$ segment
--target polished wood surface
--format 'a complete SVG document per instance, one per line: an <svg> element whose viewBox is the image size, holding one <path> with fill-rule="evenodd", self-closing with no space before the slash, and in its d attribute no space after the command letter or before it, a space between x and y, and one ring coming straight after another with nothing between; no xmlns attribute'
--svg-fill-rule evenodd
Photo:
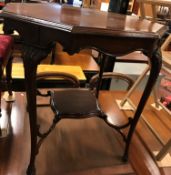
<svg viewBox="0 0 171 175"><path fill-rule="evenodd" d="M63 30L67 30L76 34L84 32L85 33L91 33L96 32L110 35L114 35L123 31L128 33L128 37L132 32L138 32L138 31L146 33L147 32L158 33L159 29L161 29L161 25L156 23L152 24L152 27L150 22L142 20L134 16L127 16L111 13L102 12L97 10L88 9L73 7L66 5L62 6L58 4L29 4L21 3L23 4L8 4L3 11L3 15L4 14L8 16L8 13L12 13L17 18L25 20L29 20L30 22L40 24L45 26L48 25L53 28ZM115 19L119 19L116 22ZM86 29L83 28L86 27ZM81 24L80 22L81 19Z"/></svg>
<svg viewBox="0 0 171 175"><path fill-rule="evenodd" d="M141 20L137 17L133 16L126 16L118 14L102 12L97 10L87 9L68 6L67 5L61 6L58 4L40 4L18 3L9 4L3 9L2 17L9 18L11 24L13 20L18 21L23 25L27 25L28 29L23 31L21 26L15 26L15 28L23 37L27 37L27 42L31 42L33 44L38 44L43 47L53 41L58 40L68 52L72 53L78 51L78 43L80 48L93 47L101 49L107 53L115 54L122 54L125 52L130 52L135 50L135 48L139 49L143 47L145 49L151 49L151 43L150 45L146 43L142 42L142 38L146 38L149 42L155 39L155 40L162 35L166 28L161 25L156 23L152 23L147 20ZM106 44L105 40L98 36L101 35L107 37L111 44ZM124 39L125 37L130 38L135 38L137 42L135 47L133 39L128 41ZM37 30L41 30L42 34L45 36L42 38L37 34ZM122 47L120 44L116 44L117 37L121 38L117 42L117 43L122 41ZM65 32L65 40L61 37ZM28 32L32 32L32 35L27 36ZM110 47L115 43L115 47ZM58 29L59 34L55 33ZM122 48L122 52L118 51ZM89 37L85 37L86 34ZM89 41L93 39L93 42ZM76 38L71 37L72 35ZM48 34L50 31L50 35Z"/></svg>
<svg viewBox="0 0 171 175"><path fill-rule="evenodd" d="M68 120L62 122L56 127L54 131L45 143L43 144L36 162L37 172L38 175L44 175L49 174L53 175L58 173L62 175L95 175L99 174L104 175L114 174L149 175L170 175L171 167L163 167L159 168L147 150L147 144L151 151L157 149L161 146L155 139L151 132L142 120L139 123L133 138L130 149L130 158L128 163L124 164L121 162L117 164L116 160L118 160L115 153L113 152L115 148L121 150L123 149L122 144L122 140L119 136L118 140L113 141L113 135L117 137L117 133L109 130L111 129L98 119L85 119L85 121L77 121L75 122ZM3 101L2 108L3 114L6 114L10 118L11 128L11 135L4 140L0 140L0 175L5 175L9 174L14 175L22 175L26 173L27 166L29 162L30 146L30 138L29 119L26 110L26 98L24 93L16 93L16 101L13 103L7 103ZM119 123L126 120L126 116L130 116L132 112L121 112L118 108L115 102L115 98L121 98L124 96L123 92L103 92L100 96L100 100L104 110L108 113L110 118L116 123ZM145 116L149 118L149 122L159 129L163 126L157 122L158 119L163 122L167 118L167 123L171 122L170 120L164 111L157 112L151 108L152 99L151 98L145 110ZM52 116L49 108L42 108L38 108L39 113L38 118L38 122L42 124L42 130L48 126ZM165 134L165 137L170 135L166 131L167 127L161 128ZM64 154L61 154L61 149L67 151L68 155ZM40 98L38 102L44 102L48 100ZM137 95L133 96L133 101L136 102ZM97 159L101 156L106 159L101 160ZM83 137L91 138L83 141ZM70 164L74 162L76 164L71 167ZM76 171L75 172L74 168L82 170ZM91 159L92 165L88 164ZM92 137L96 134L96 139ZM82 159L78 162L75 162L79 159ZM67 123L69 126L65 127ZM143 146L145 142L146 147ZM91 125L88 127L85 125ZM59 155L61 159L59 161ZM68 168L68 172L64 172L67 170ZM79 134L81 131L82 135Z"/></svg>
<svg viewBox="0 0 171 175"><path fill-rule="evenodd" d="M26 84L27 100L30 123L31 139L31 156L27 174L34 174L35 172L34 165L36 152L37 136L37 125L36 96L36 84L35 82L36 78L37 66L48 54L52 49L57 40L69 54L74 54L84 48L93 48L102 53L103 57L103 61L100 68L100 73L102 73L104 64L103 64L106 59L106 55L118 56L123 55L136 50L143 51L148 57L151 67L148 82L135 112L128 136L128 140L125 151L127 153L132 136L146 102L159 73L161 65L161 61L160 52L158 52L161 37L166 30L166 27L160 24L154 23L147 20L141 20L136 17L127 16L87 9L81 9L69 6L62 6L54 4L39 4L17 3L8 3L1 13L4 19L4 32L10 34L14 30L18 31L23 42L23 56Z"/></svg>

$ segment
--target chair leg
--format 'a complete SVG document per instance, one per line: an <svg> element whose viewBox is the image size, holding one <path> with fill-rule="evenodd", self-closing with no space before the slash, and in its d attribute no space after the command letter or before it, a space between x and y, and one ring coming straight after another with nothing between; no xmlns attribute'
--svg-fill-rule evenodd
<svg viewBox="0 0 171 175"><path fill-rule="evenodd" d="M2 115L1 112L1 88L0 90L0 119ZM0 125L0 138L2 135L1 122Z"/></svg>
<svg viewBox="0 0 171 175"><path fill-rule="evenodd" d="M2 84L2 80L3 72L2 63L0 63L0 118L1 116L1 103L2 89L3 85Z"/></svg>
<svg viewBox="0 0 171 175"><path fill-rule="evenodd" d="M0 118L2 114L1 113L1 103L2 89L2 76L3 74L2 63L0 63ZM2 132L1 125L0 123L0 136L2 136Z"/></svg>
<svg viewBox="0 0 171 175"><path fill-rule="evenodd" d="M9 96L12 96L13 95L12 90L12 84L11 86L12 82L12 63L13 57L11 56L8 61L6 68L6 75L7 87Z"/></svg>

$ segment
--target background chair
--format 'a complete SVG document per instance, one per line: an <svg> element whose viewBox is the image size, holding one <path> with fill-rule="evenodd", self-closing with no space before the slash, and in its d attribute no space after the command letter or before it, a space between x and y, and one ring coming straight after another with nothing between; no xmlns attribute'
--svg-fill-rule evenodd
<svg viewBox="0 0 171 175"><path fill-rule="evenodd" d="M170 97L171 97L171 93L169 89L168 90L168 94L165 94L164 91L160 91L161 88L159 87L163 85L162 84L161 81L165 79L166 82L167 80L167 86L169 86L169 81L171 84L171 53L170 49L171 37L171 33L166 39L162 45L161 47L162 59L162 66L161 73L163 76L160 80L156 85L154 93L154 99L155 101L154 106L159 109L160 107L166 111L167 113L171 115L171 109L169 109L169 100L167 104L167 102L166 99ZM160 95L157 94L161 93L160 94ZM171 99L170 102L171 104Z"/></svg>
<svg viewBox="0 0 171 175"><path fill-rule="evenodd" d="M162 66L161 73L163 74L163 78L161 79L165 79L167 82L167 87L165 88L168 88L167 92L169 93L165 94L160 91L162 84L160 80L156 85L154 93L154 101L155 99L153 106L155 106L155 108L159 110L162 109L166 111L171 117L171 92L169 89L169 82L171 86L171 53L170 48L171 38L171 34L169 34L169 35L164 42L161 47L162 59ZM159 160L163 159L169 151L171 147L171 138L166 142L168 143L163 143L163 147L162 148L156 156L156 159ZM160 92L160 96L158 95L159 93L157 92ZM166 79L167 76L167 81Z"/></svg>
<svg viewBox="0 0 171 175"><path fill-rule="evenodd" d="M171 66L171 55L170 48L171 36L170 31L171 25L170 27L171 13L171 3L170 1L162 0L156 0L158 1L152 0L138 0L140 12L140 17L144 19L148 19L150 20L168 25L168 33L167 31L164 37L163 35L163 43L161 43L161 49L162 61L161 74L155 86L153 91L154 97L154 104L151 105L156 109L159 110L164 109L167 113L171 114L170 110L166 107L165 102L166 101L161 101L161 96L165 95L161 93L159 97L159 91L161 84L161 79L163 79L163 77L167 76L171 76L171 70L170 72ZM150 123L143 118L147 125L151 130L156 137L160 142L162 144L162 148L159 151L155 157L158 161L162 160L169 151L171 147L171 137L165 144L160 138L156 132L150 124ZM170 77L167 81L171 81ZM161 77L162 74L162 78Z"/></svg>
<svg viewBox="0 0 171 175"><path fill-rule="evenodd" d="M12 78L11 78L12 60L13 42L13 38L11 36L5 35L0 35L0 111L1 109L2 91L5 90L5 86L4 85L6 82L9 96L9 98L6 99L8 100L14 99L10 98L12 97L11 82ZM8 128L3 128L3 131L1 127L2 123L0 123L0 137L4 137L9 133L7 133ZM4 76L3 78L4 73L4 69L6 69L6 77L4 82ZM1 117L2 119L2 116L0 116ZM1 119L0 121L2 122ZM7 125L6 127L8 127ZM1 115L1 112L0 114Z"/></svg>

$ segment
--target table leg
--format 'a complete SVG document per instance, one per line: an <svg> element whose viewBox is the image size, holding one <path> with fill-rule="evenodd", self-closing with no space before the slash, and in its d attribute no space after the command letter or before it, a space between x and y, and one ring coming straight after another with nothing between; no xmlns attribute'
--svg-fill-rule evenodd
<svg viewBox="0 0 171 175"><path fill-rule="evenodd" d="M37 143L37 131L38 133L37 125L37 121L36 102L36 76L37 66L40 62L43 59L47 56L48 52L48 51L41 49L29 46L24 46L23 51L23 59L25 74L26 96L27 94L27 108L29 116L30 127L31 139L31 153L30 162L27 171L27 175L34 175L36 170L35 169L35 158L38 151L36 147Z"/></svg>
<svg viewBox="0 0 171 175"><path fill-rule="evenodd" d="M156 53L155 51L150 59L151 66L149 78L147 82L146 86L142 95L139 103L136 110L131 124L130 127L126 140L126 144L125 151L123 156L123 160L127 160L128 156L129 144L130 146L131 139L135 130L135 128L143 110L147 101L149 96L150 96L151 92L160 72L161 67L162 63L162 61L160 53L159 54L157 50Z"/></svg>

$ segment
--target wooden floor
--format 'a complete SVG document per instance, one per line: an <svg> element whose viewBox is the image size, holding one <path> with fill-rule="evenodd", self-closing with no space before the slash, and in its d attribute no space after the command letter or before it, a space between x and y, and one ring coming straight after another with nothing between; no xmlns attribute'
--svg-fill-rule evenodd
<svg viewBox="0 0 171 175"><path fill-rule="evenodd" d="M36 165L37 175L117 175L164 175L171 175L171 167L159 167L150 152L161 149L161 145L155 138L143 120L139 122L130 147L129 160L126 164L121 161L121 157L123 152L124 144L121 137L101 120L94 117L89 119L79 120L64 120L59 123L54 130L44 142L40 150L36 160ZM30 147L29 120L26 110L26 105L25 94L17 92L16 95L16 101L13 103L7 103L3 101L3 115L8 116L11 124L11 133L8 138L0 140L0 175L25 175L29 161ZM122 97L124 93L114 92L102 92L100 95L100 102L104 111L108 114L110 121L116 124L124 122L127 118L126 116L132 115L132 112L122 112L117 106L115 100ZM171 119L164 111L156 112L147 104L144 114L152 125L161 133L161 136L166 142L169 137L171 132ZM46 130L53 116L53 114L49 107L38 107L38 121L41 125L41 130ZM44 103L44 99L38 99L38 103ZM133 95L133 99L137 101L137 95ZM162 120L165 116L167 120Z"/></svg>

